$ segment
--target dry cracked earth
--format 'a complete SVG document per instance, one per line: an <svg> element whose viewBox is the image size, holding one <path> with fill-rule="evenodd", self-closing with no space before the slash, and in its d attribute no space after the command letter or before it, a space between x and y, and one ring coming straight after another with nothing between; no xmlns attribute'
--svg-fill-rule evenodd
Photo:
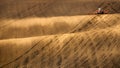
<svg viewBox="0 0 120 68"><path fill-rule="evenodd" d="M1 0L0 5L0 68L120 68L120 14L120 0L16 0ZM109 11L107 14L94 14L94 10L95 11L100 7Z"/></svg>

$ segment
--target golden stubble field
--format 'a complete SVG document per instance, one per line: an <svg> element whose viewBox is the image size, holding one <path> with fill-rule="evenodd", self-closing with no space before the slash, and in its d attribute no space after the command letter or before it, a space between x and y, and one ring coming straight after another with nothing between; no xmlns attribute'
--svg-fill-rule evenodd
<svg viewBox="0 0 120 68"><path fill-rule="evenodd" d="M84 13L79 15L79 10L74 8L76 6L77 8L77 5L73 5L77 2L82 2L82 0L70 1L65 1L66 5L63 4L64 1L54 1L50 1L50 3L46 0L43 2L42 0L36 1L19 1L14 4L15 3L11 2L15 0L6 0L0 5L5 5L3 9L0 13L0 44L0 68L120 68L120 37L120 17L119 10L120 12L119 4L118 6L119 1L115 2L117 1L110 0L110 3L106 4L104 3L108 0L104 1L100 1L100 4L95 4L98 8L98 6L102 6L104 8L108 8L108 5L112 6L111 7L110 12L112 13L108 14L99 15L93 14L85 14L84 16ZM48 5L52 8L47 8L43 11L39 10L44 8L38 6L36 6L38 7L32 6L40 3L46 3L43 5L44 7ZM91 1L87 0L88 1L83 1L85 5L90 2L89 6L92 4ZM72 4L75 11L74 13L72 9L70 13L69 11ZM83 7L88 8L91 8L83 6L82 8L80 13L82 13L85 9ZM89 9L88 13L89 12L96 9L93 4L94 8ZM17 9L16 7L12 8L8 13L7 11L12 7L16 5ZM22 13L23 10L27 10L25 9L29 8L29 11L28 10ZM21 2L25 7L21 8L21 3L20 5ZM93 0L94 4L95 3L97 1ZM34 7L36 8L31 8L28 7ZM58 14L55 12L59 11ZM30 5L25 5L26 3ZM6 7L6 5L11 7L7 7ZM19 11L17 8L19 8L20 8ZM52 4L51 6L49 5ZM3 12L5 11L6 13Z"/></svg>

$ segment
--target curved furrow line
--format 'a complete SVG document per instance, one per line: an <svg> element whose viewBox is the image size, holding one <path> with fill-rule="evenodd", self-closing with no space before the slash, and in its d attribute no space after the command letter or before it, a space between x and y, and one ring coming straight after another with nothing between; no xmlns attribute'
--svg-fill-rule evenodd
<svg viewBox="0 0 120 68"><path fill-rule="evenodd" d="M42 55L44 54L40 54L41 57L42 57L46 58L45 57L50 55L47 54L53 54L51 55L53 58L54 60L56 57L56 61L53 61L56 63L58 57L57 56L61 55L59 56L63 55L63 52L67 52L66 51L70 53L69 56L67 54L68 58L65 60L63 60L65 63L61 64L65 66L73 63L71 62L67 63L67 62L70 58L73 58L73 55L71 53L71 48L74 47L78 47L77 50L77 52L81 52L77 54L79 55L75 55L81 57L81 55L87 54L84 52L88 52L86 50L92 49L90 50L92 50L91 53L92 53L91 56L93 56L95 59L92 60L96 60L98 58L95 58L96 57L98 56L99 50L102 50L102 48L109 46L111 47L112 47L112 49L111 48L108 50L109 54L112 52L110 51L115 49L113 48L116 48L115 46L113 47L113 46L113 42L111 45L112 46L108 45L110 44L109 36L111 36L111 35L114 31L109 30L107 31L103 31L99 32L97 31L93 33L92 33L93 31L86 33L81 34L81 33L79 34L75 33L77 34L64 35L60 35L60 37L56 36L56 37L51 38L54 40L49 44L45 43L45 46L46 45L50 47L48 47L44 48L42 46L39 50L43 49L41 48L46 49L50 49L48 48L51 47L50 51L50 52L48 52L46 52L50 50L45 50L44 51L45 56L41 56ZM58 39L61 40L59 39L64 40L61 38L65 36L69 36L65 38L67 39L64 39L65 42L64 43L59 41L56 39L60 38ZM105 41L103 42L104 41L100 42L104 44L98 45L99 41L93 40L95 39L99 39L97 40L101 39ZM83 60L82 62L78 62L80 66L84 64ZM89 59L91 58L89 58L90 56L89 54L88 58L89 62L92 62L93 64L93 61ZM105 55L107 58L108 59L110 55L108 55L106 53ZM51 50L58 50L53 53L50 53L52 52ZM46 61L42 61L40 62L46 62L47 65L48 63L47 61L49 60L44 60ZM82 40L78 40L80 41L77 40L81 38L82 37L84 38L82 42ZM114 37L112 41L111 42L116 39L118 40L119 39ZM57 49L55 49L59 46L61 46L61 48ZM96 55L96 56L93 54L96 52L97 52ZM79 42L79 45L74 43L78 43ZM52 49L53 46L56 47ZM90 36L93 36L91 39ZM43 45L42 43L40 46ZM92 66L95 64L90 65ZM114 55L114 53L111 54ZM24 57L26 55L25 53ZM37 58L38 57L34 58L37 59ZM77 59L80 60L80 58ZM57 37L58 37L59 38L55 38ZM55 43L56 45L53 44ZM97 60L97 62L98 61L100 60ZM104 38L102 38L103 36ZM58 41L58 43L56 42ZM72 61L72 59L70 60ZM112 62L111 60L110 62ZM44 64L46 63L42 63ZM66 62L67 64L65 64ZM102 33L104 34L101 34ZM104 36L105 34L105 37ZM81 44L80 42L81 41ZM117 42L118 44L118 41ZM105 42L107 43L104 43ZM62 43L64 44L61 44ZM39 55L38 56L39 58ZM103 63L103 60L102 61Z"/></svg>
<svg viewBox="0 0 120 68"><path fill-rule="evenodd" d="M80 29L84 27L83 25L81 28L78 26L81 25L81 23L78 24L73 28L73 30L70 31L70 33L73 33ZM104 8L105 9L109 7L108 5L109 3L106 2L101 3L98 8L100 7L103 7L103 6L108 6L108 7ZM96 17L99 17L99 15L97 15L91 19L90 21L96 20ZM114 9L114 8L110 5L110 8L113 9L117 13L118 13L117 10ZM89 22L86 22L87 25ZM106 5L104 5L105 3ZM118 10L120 10L118 9ZM78 27L76 28L76 27ZM111 4L111 3L110 3ZM114 5L114 4L113 5ZM79 28L79 29L78 28Z"/></svg>
<svg viewBox="0 0 120 68"><path fill-rule="evenodd" d="M9 62L5 64L0 66L0 68L5 67L5 66L10 64L16 61L22 57L26 54L30 52L32 49L38 45L40 41L38 42L34 45L27 51L23 54L12 61Z"/></svg>
<svg viewBox="0 0 120 68"><path fill-rule="evenodd" d="M30 52L36 47L38 46L38 43L39 45L41 41L45 39L43 39L39 41L35 44L28 50L24 53L18 57L17 56L15 60L14 58L14 60L9 62L5 64L0 66L0 68L2 68L14 62L15 62L20 59L24 56L28 54ZM42 49L46 48L45 47L50 45L51 44L53 43L51 42L55 42L53 41L57 42L53 44L56 44L57 44L58 40L57 35L56 37L55 35L53 40L51 39L52 40L47 43L42 47L40 48ZM60 36L59 35L59 37L60 37Z"/></svg>
<svg viewBox="0 0 120 68"><path fill-rule="evenodd" d="M32 48L34 48L44 39L41 40L36 43L28 50L20 56L15 59L14 60L9 62L5 64L0 66L0 68L5 67L5 66L10 64L18 60L22 57L28 53L32 50L34 49Z"/></svg>
<svg viewBox="0 0 120 68"><path fill-rule="evenodd" d="M23 56L27 55L30 52L36 47L38 46L38 44L40 44L41 41L44 40L44 39L41 40L36 43L28 50L26 52L21 55L19 57L16 57L16 59L14 59L13 61L11 61L5 64L0 66L0 68L2 68L12 63L17 61L17 60L21 59ZM42 50L45 47L51 44L53 41L55 41L55 39L53 40L52 39L42 47L41 47ZM54 37L54 38L57 38L57 36ZM45 38L46 39L46 38ZM56 39L57 40L57 39Z"/></svg>

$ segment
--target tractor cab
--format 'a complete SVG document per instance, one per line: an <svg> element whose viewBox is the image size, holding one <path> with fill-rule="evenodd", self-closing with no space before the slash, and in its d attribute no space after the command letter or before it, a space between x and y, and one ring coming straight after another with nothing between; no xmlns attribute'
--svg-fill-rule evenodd
<svg viewBox="0 0 120 68"><path fill-rule="evenodd" d="M104 14L104 10L101 9L103 8L98 8L97 13L98 14Z"/></svg>
<svg viewBox="0 0 120 68"><path fill-rule="evenodd" d="M97 8L99 9L95 12L98 14L104 14L105 13L103 9L101 8Z"/></svg>

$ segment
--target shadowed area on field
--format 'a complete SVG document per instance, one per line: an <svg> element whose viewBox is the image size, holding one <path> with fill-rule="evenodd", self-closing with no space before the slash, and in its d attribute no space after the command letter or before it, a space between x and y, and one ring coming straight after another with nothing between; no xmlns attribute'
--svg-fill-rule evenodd
<svg viewBox="0 0 120 68"><path fill-rule="evenodd" d="M69 0L49 0L51 1L45 0L44 1L42 0L35 1L31 0L32 1L25 0L27 1L21 0L16 1L12 0L4 0L6 1L1 1L0 6L1 10L0 11L0 18L6 19L11 18L16 18L20 19L18 18L34 17L50 17L63 16L67 16L82 15L87 15L94 14L94 13L99 7L103 8L103 9L108 11L108 14L120 13L120 1L118 0L111 1L109 0L104 0L106 1L101 0L95 1L97 0L86 0L88 1L77 0L73 1Z"/></svg>

